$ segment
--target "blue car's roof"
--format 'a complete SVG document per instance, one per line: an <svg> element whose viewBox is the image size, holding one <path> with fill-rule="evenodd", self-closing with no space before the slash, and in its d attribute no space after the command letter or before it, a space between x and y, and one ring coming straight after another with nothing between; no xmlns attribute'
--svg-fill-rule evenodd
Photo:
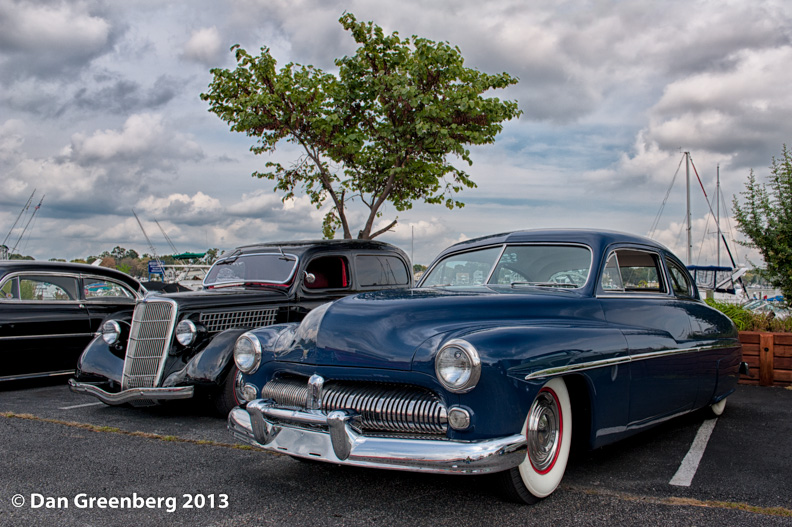
<svg viewBox="0 0 792 527"><path fill-rule="evenodd" d="M589 246L594 250L601 249L613 243L632 243L652 246L668 251L663 245L645 237L621 232L601 230L579 229L537 229L535 230L522 230L490 235L460 242L449 247L440 253L438 258L446 254L483 246L507 243L544 242L567 243L581 243Z"/></svg>

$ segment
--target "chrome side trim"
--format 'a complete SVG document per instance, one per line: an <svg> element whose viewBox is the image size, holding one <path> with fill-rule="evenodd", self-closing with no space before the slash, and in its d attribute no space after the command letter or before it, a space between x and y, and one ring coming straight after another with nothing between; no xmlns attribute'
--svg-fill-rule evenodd
<svg viewBox="0 0 792 527"><path fill-rule="evenodd" d="M6 376L1 376L0 381L11 381L31 379L40 378L60 376L69 375L74 375L75 370L66 370L64 371L57 371L36 373L30 374L26 374Z"/></svg>
<svg viewBox="0 0 792 527"><path fill-rule="evenodd" d="M143 400L172 400L192 398L194 393L194 386L159 388L134 388L115 393L104 390L95 385L88 383L82 383L78 382L73 379L69 379L68 383L71 391L75 393L81 393L91 395L97 398L108 405L119 405L134 401Z"/></svg>
<svg viewBox="0 0 792 527"><path fill-rule="evenodd" d="M8 336L0 337L0 340L20 340L31 339L48 338L52 338L87 337L93 337L96 335L93 333L70 333L68 334L56 334L38 335L34 335Z"/></svg>
<svg viewBox="0 0 792 527"><path fill-rule="evenodd" d="M692 348L672 349L625 356L562 366L548 368L531 373L525 376L524 380L531 380L552 377L565 374L634 362L702 351L706 351L721 348L721 346L712 345Z"/></svg>
<svg viewBox="0 0 792 527"><path fill-rule="evenodd" d="M271 408L267 401L259 399L248 404L246 409L235 407L228 416L228 428L237 439L257 447L298 457L351 466L447 474L476 474L500 472L515 467L524 461L527 449L525 436L518 434L487 440L466 442L432 439L411 439L376 436L364 436L355 432L349 424L356 416L344 411L334 411L327 415Z"/></svg>

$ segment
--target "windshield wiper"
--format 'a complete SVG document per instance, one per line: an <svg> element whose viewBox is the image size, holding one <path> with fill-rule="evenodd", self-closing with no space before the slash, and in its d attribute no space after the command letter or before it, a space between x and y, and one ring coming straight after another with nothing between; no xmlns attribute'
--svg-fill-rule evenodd
<svg viewBox="0 0 792 527"><path fill-rule="evenodd" d="M281 247L278 247L281 256L278 258L279 260L290 261L296 261L296 257L286 255Z"/></svg>
<svg viewBox="0 0 792 527"><path fill-rule="evenodd" d="M277 291L288 295L289 285L279 285L266 283L256 282L244 282L241 286L246 287L265 289L268 290Z"/></svg>
<svg viewBox="0 0 792 527"><path fill-rule="evenodd" d="M566 288L577 288L578 286L574 284L569 283L549 282L538 282L520 281L511 282L511 287L519 286L520 285L540 287Z"/></svg>

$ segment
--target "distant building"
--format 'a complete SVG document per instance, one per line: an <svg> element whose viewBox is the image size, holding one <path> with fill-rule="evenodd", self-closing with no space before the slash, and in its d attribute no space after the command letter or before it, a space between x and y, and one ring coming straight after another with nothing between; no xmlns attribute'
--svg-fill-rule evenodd
<svg viewBox="0 0 792 527"><path fill-rule="evenodd" d="M5 245L0 245L0 260L7 260L9 257L9 250L7 246Z"/></svg>

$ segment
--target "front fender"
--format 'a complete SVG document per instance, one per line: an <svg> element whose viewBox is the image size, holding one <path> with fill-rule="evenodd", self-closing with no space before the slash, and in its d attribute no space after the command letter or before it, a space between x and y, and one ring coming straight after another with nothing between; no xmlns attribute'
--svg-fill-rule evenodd
<svg viewBox="0 0 792 527"><path fill-rule="evenodd" d="M524 326L505 326L443 335L427 341L415 355L413 369L434 375L434 359L441 346L452 338L462 338L474 346L479 353L482 369L480 381L471 392L457 395L458 404L472 408L476 413L476 429L502 435L519 432L532 402L539 390L551 377L527 377L533 373L569 366L626 356L628 352L626 340L620 331L597 324L577 325L554 324L548 321L540 325ZM585 380L592 408L591 423L593 428L613 426L625 421L629 408L629 367L617 366L590 369L573 374Z"/></svg>
<svg viewBox="0 0 792 527"><path fill-rule="evenodd" d="M193 384L218 384L222 382L233 364L233 351L235 343L238 337L248 330L242 329L230 329L215 335L209 344L188 361L185 367L180 370L169 375L161 385L165 387Z"/></svg>
<svg viewBox="0 0 792 527"><path fill-rule="evenodd" d="M83 379L87 380L91 377L101 377L116 382L120 384L122 379L124 364L124 359L116 355L102 338L100 334L92 340L83 352L78 361L75 377L79 380Z"/></svg>

